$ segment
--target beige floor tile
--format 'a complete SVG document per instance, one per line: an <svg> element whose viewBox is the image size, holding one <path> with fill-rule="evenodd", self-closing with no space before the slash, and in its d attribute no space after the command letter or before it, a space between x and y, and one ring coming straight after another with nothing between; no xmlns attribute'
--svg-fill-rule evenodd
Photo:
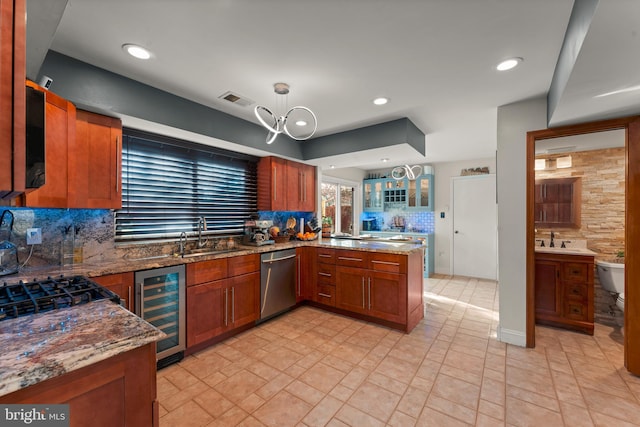
<svg viewBox="0 0 640 427"><path fill-rule="evenodd" d="M308 427L320 427L326 425L343 405L343 401L337 399L327 395L323 400L316 405L302 420Z"/></svg>
<svg viewBox="0 0 640 427"><path fill-rule="evenodd" d="M476 410L444 398L443 398L436 394L432 393L427 399L426 406L427 407L448 415L465 423L472 425L475 421L477 414Z"/></svg>
<svg viewBox="0 0 640 427"><path fill-rule="evenodd" d="M381 427L385 426L385 423L360 410L349 405L345 404L340 409L337 413L335 417L349 426L354 426Z"/></svg>
<svg viewBox="0 0 640 427"><path fill-rule="evenodd" d="M411 427L415 426L417 420L414 418L400 411L395 411L392 415L388 422L387 421L387 426L396 427Z"/></svg>
<svg viewBox="0 0 640 427"><path fill-rule="evenodd" d="M431 394L448 400L471 409L475 411L477 407L480 394L480 387L476 385L445 375L439 374L434 384Z"/></svg>
<svg viewBox="0 0 640 427"><path fill-rule="evenodd" d="M561 411L558 400L554 397L549 397L548 395L544 395L527 390L511 385L507 385L506 392L507 399L513 398L528 402L542 407L557 412Z"/></svg>
<svg viewBox="0 0 640 427"><path fill-rule="evenodd" d="M256 391L256 394L265 399L269 399L283 389L294 380L294 378L285 373L281 373Z"/></svg>
<svg viewBox="0 0 640 427"><path fill-rule="evenodd" d="M235 406L234 403L224 397L223 395L212 389L209 389L199 394L192 399L197 403L214 418L217 418L221 416L226 412Z"/></svg>
<svg viewBox="0 0 640 427"><path fill-rule="evenodd" d="M315 365L299 377L300 380L326 393L332 390L346 375L345 373L322 362Z"/></svg>
<svg viewBox="0 0 640 427"><path fill-rule="evenodd" d="M281 391L253 413L252 415L265 425L277 427L294 426L303 419L313 406L296 397L285 391Z"/></svg>
<svg viewBox="0 0 640 427"><path fill-rule="evenodd" d="M196 403L192 401L188 401L163 416L160 420L160 427L172 427L176 426L187 427L198 427L207 425L214 419Z"/></svg>
<svg viewBox="0 0 640 427"><path fill-rule="evenodd" d="M249 416L249 414L240 408L235 405L221 416L210 423L207 427L225 427L236 426Z"/></svg>
<svg viewBox="0 0 640 427"><path fill-rule="evenodd" d="M204 383L199 381L199 382L187 387L186 388L166 397L162 401L162 405L170 412L178 408L183 405L194 397L208 390L208 386Z"/></svg>
<svg viewBox="0 0 640 427"><path fill-rule="evenodd" d="M329 395L343 402L345 402L348 400L355 390L344 386L340 384L337 384L329 393Z"/></svg>
<svg viewBox="0 0 640 427"><path fill-rule="evenodd" d="M284 389L294 396L299 398L312 405L316 405L325 397L325 393L324 393L313 387L307 384L297 380L295 380Z"/></svg>
<svg viewBox="0 0 640 427"><path fill-rule="evenodd" d="M533 427L544 426L563 426L563 421L559 412L552 411L525 401L517 399L511 397L507 397L506 402L506 421L508 425L519 426L529 426Z"/></svg>
<svg viewBox="0 0 640 427"><path fill-rule="evenodd" d="M386 422L392 414L401 398L401 396L391 392L369 382L365 382L351 396L347 403L352 406L382 421Z"/></svg>
<svg viewBox="0 0 640 427"><path fill-rule="evenodd" d="M609 415L631 423L640 423L640 404L634 399L626 399L599 391L590 389L584 392L584 396L588 409L597 412Z"/></svg>
<svg viewBox="0 0 640 427"><path fill-rule="evenodd" d="M421 415L418 419L416 423L416 427L431 427L435 426L442 427L463 427L468 426L473 424L466 423L429 407L425 407Z"/></svg>
<svg viewBox="0 0 640 427"><path fill-rule="evenodd" d="M560 402L562 417L564 421L565 425L573 427L590 427L594 426L590 414L586 408L573 405L566 403Z"/></svg>
<svg viewBox="0 0 640 427"><path fill-rule="evenodd" d="M481 413L479 413L476 419L475 426L478 427L501 427L505 426L505 421L497 419Z"/></svg>
<svg viewBox="0 0 640 427"><path fill-rule="evenodd" d="M249 395L255 392L266 384L268 382L260 377L246 370L242 370L236 374L217 384L214 389L231 401L237 404Z"/></svg>
<svg viewBox="0 0 640 427"><path fill-rule="evenodd" d="M414 387L409 387L405 393L402 397L396 409L416 419L419 416L422 409L425 404L428 397L428 392Z"/></svg>

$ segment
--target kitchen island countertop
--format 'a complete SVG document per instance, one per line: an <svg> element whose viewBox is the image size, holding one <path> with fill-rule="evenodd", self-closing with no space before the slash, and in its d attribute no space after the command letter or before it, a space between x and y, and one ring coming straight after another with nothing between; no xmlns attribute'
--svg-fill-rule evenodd
<svg viewBox="0 0 640 427"><path fill-rule="evenodd" d="M129 311L107 299L43 313L6 320L0 322L0 346L2 353L0 360L0 397L21 389L107 359L164 338L165 334Z"/></svg>

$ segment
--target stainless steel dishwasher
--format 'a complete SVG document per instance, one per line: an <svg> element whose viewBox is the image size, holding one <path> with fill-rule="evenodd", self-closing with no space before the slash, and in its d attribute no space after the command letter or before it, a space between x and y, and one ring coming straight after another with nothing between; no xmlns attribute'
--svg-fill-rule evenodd
<svg viewBox="0 0 640 427"><path fill-rule="evenodd" d="M288 249L261 254L261 295L260 316L259 323L284 312L296 304L295 284L296 249Z"/></svg>

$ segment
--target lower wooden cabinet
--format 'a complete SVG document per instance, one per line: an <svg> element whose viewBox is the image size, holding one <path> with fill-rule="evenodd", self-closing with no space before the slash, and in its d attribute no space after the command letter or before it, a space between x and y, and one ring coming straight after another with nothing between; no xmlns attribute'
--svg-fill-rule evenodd
<svg viewBox="0 0 640 427"><path fill-rule="evenodd" d="M134 272L128 272L124 273L120 273L101 276L90 278L95 282L107 288L115 293L120 297L122 305L130 311L134 311L135 306L134 295L135 295L134 288Z"/></svg>
<svg viewBox="0 0 640 427"><path fill-rule="evenodd" d="M313 279L315 267L315 248L311 247L298 247L296 250L296 302L299 302L312 299L313 291Z"/></svg>
<svg viewBox="0 0 640 427"><path fill-rule="evenodd" d="M258 254L242 256L187 264L186 312L187 316L187 348L196 346L214 338L224 333L256 321L259 317L260 303L260 266Z"/></svg>
<svg viewBox="0 0 640 427"><path fill-rule="evenodd" d="M354 312L376 317L380 319L398 323L406 323L407 305L407 298L406 275L375 271L350 267L336 266L336 307Z"/></svg>
<svg viewBox="0 0 640 427"><path fill-rule="evenodd" d="M536 323L544 324L584 332L592 335L594 328L594 256L555 254L539 252L535 256L535 307Z"/></svg>

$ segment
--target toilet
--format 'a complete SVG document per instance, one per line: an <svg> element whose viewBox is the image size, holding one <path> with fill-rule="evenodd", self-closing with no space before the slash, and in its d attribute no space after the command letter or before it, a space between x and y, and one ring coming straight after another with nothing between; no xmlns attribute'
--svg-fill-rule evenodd
<svg viewBox="0 0 640 427"><path fill-rule="evenodd" d="M624 264L620 263L614 263L596 260L596 266L597 272L601 286L615 296L617 294L616 305L620 310L624 311Z"/></svg>

